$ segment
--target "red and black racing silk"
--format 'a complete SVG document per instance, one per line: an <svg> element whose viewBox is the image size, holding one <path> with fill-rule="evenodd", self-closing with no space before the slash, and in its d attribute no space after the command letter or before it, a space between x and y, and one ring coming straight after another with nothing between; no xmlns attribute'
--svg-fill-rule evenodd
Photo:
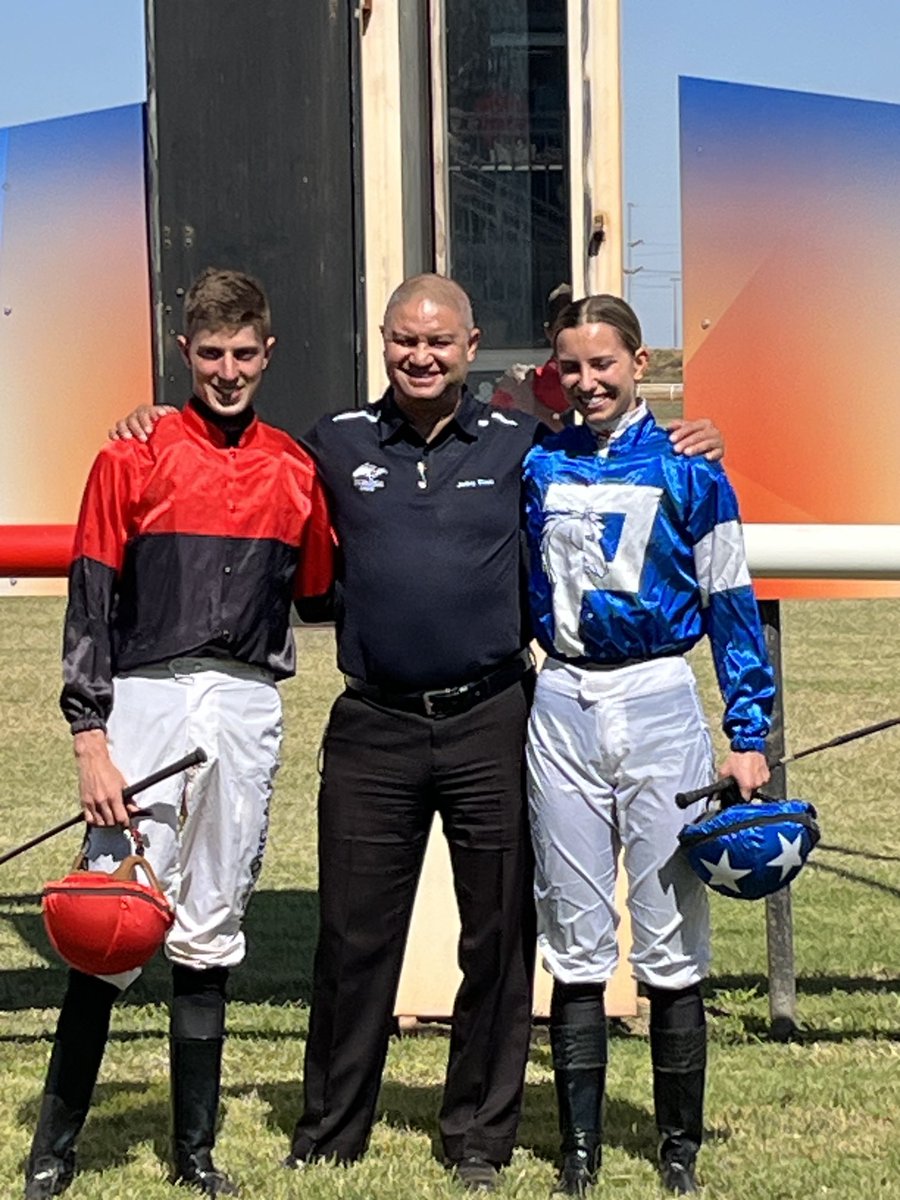
<svg viewBox="0 0 900 1200"><path fill-rule="evenodd" d="M160 422L148 443L129 440L108 443L95 460L85 489L76 533L65 626L61 707L74 732L104 727L112 705L112 679L116 673L181 656L201 654L244 662L271 670L276 680L294 673L294 647L289 618L291 600L324 595L332 584L334 544L326 503L311 458L290 436L253 418L235 446L226 445L225 434L190 406Z"/></svg>

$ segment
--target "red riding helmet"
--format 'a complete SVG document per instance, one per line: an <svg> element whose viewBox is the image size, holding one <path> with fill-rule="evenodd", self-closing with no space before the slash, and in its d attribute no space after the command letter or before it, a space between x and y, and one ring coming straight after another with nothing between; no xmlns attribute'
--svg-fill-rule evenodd
<svg viewBox="0 0 900 1200"><path fill-rule="evenodd" d="M77 870L63 878L46 883L42 895L43 919L50 941L63 959L78 971L93 975L113 975L143 966L161 945L174 920L174 911L162 891L150 865L139 855L126 857L114 873ZM136 868L141 868L149 881L147 885L136 878Z"/></svg>

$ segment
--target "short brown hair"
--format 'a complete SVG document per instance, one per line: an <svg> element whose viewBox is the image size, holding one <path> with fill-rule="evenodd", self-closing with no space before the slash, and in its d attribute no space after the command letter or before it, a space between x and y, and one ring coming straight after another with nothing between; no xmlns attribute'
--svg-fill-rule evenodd
<svg viewBox="0 0 900 1200"><path fill-rule="evenodd" d="M190 339L198 330L206 329L212 332L224 329L238 329L248 325L253 327L263 341L271 335L271 314L268 299L261 283L249 275L233 270L208 267L198 275L191 285L184 300L183 321L185 335Z"/></svg>
<svg viewBox="0 0 900 1200"><path fill-rule="evenodd" d="M609 294L599 294L584 298L567 305L558 315L552 326L552 342L555 349L559 332L564 329L589 324L603 323L611 326L618 331L626 348L634 355L640 350L643 344L643 337L639 320L631 306L619 297Z"/></svg>

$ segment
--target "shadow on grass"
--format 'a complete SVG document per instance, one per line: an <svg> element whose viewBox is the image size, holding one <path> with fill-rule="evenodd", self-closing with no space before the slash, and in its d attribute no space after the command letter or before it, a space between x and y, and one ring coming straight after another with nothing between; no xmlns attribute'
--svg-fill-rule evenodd
<svg viewBox="0 0 900 1200"><path fill-rule="evenodd" d="M603 1110L603 1148L619 1148L631 1157L655 1162L657 1135L654 1117L650 1110L607 1093ZM529 1085L526 1090L524 1110L517 1143L539 1158L554 1164L559 1160L558 1118L554 1085L548 1081ZM649 1079L650 1068L648 1059L647 1070Z"/></svg>
<svg viewBox="0 0 900 1200"><path fill-rule="evenodd" d="M166 1169L171 1164L170 1125L171 1121L168 1097L159 1085L129 1083L101 1082L96 1087L90 1111L77 1147L79 1174L101 1173L111 1168L123 1166L131 1158L135 1144L151 1140L153 1152ZM31 1131L37 1123L41 1098L37 1094L20 1106L17 1116L20 1127ZM229 1095L242 1095L248 1088L223 1088L221 1118L227 1113ZM299 1103L300 1089L298 1083L291 1096L293 1107L286 1130L292 1130ZM260 1095L265 1089L257 1088ZM285 1094L284 1103L289 1103Z"/></svg>
<svg viewBox="0 0 900 1200"><path fill-rule="evenodd" d="M90 1113L78 1142L78 1174L97 1172L124 1165L132 1156L134 1144L151 1138L154 1152L164 1165L170 1162L169 1130L170 1120L168 1098L160 1099L158 1085L100 1082L96 1087ZM41 1096L36 1095L19 1108L18 1119L20 1126L31 1131L37 1123ZM116 1101L110 1111L102 1111L112 1100Z"/></svg>
<svg viewBox="0 0 900 1200"><path fill-rule="evenodd" d="M792 1033L774 1033L769 1019L753 1013L734 1012L729 1006L728 992L756 993L764 997L768 990L768 980L762 974L712 975L706 982L707 1009L711 1016L731 1017L737 1020L744 1036L750 1039L788 1041L800 1044L832 1043L837 1044L865 1040L900 1043L900 1029L854 1027L845 1029L823 1028L803 1024L802 1012L804 995L813 996L843 992L849 997L856 995L900 995L900 979L815 975L796 978L799 1026ZM852 1012L852 999L846 1002Z"/></svg>
<svg viewBox="0 0 900 1200"><path fill-rule="evenodd" d="M407 1085L386 1081L381 1089L377 1118L398 1131L411 1130L429 1137L435 1159L443 1159L437 1118L442 1098L442 1087L438 1085ZM657 1139L654 1117L650 1111L609 1095L604 1108L604 1146L622 1148L628 1155L654 1162ZM554 1086L548 1082L527 1085L525 1096L525 1104L516 1144L543 1160L553 1163L558 1159L558 1124ZM253 1090L269 1107L268 1125L289 1142L299 1112L300 1086L286 1083L268 1084L261 1082ZM717 1137L721 1135L713 1131L710 1136Z"/></svg>
<svg viewBox="0 0 900 1200"><path fill-rule="evenodd" d="M890 979L867 977L851 977L839 975L809 975L796 978L798 994L817 995L829 994L833 992L844 992L850 995L857 993L892 994L900 992L900 979ZM735 990L746 991L756 990L760 995L766 995L768 988L768 981L765 975L758 973L734 974L716 974L709 977L705 985L705 993L715 1004L715 993Z"/></svg>
<svg viewBox="0 0 900 1200"><path fill-rule="evenodd" d="M151 1139L154 1153L163 1165L170 1163L169 1127L171 1115L163 1084L100 1082L97 1086L88 1120L79 1142L79 1172L96 1174L127 1163L136 1143ZM429 1138L435 1158L442 1158L437 1116L443 1095L441 1085L408 1085L387 1081L381 1089L377 1118L397 1130L416 1130ZM633 1158L655 1162L657 1135L652 1111L608 1094L604 1106L604 1147L617 1147ZM526 1086L524 1110L515 1145L552 1164L558 1159L558 1127L555 1092L551 1082L539 1082ZM291 1081L245 1083L223 1089L223 1113L227 1111L229 1098L254 1093L268 1107L267 1126L282 1137L286 1151L302 1103L298 1058L298 1079ZM33 1130L38 1117L40 1098L37 1092L19 1107L17 1119L21 1128ZM726 1130L706 1129L706 1140L726 1140L729 1135Z"/></svg>
<svg viewBox="0 0 900 1200"><path fill-rule="evenodd" d="M603 1147L620 1149L633 1158L647 1160L655 1165L658 1137L654 1115L650 1110L608 1093L605 1097L603 1115ZM416 1128L431 1138L433 1154L440 1159L441 1149L436 1115L440 1104L441 1091L438 1087L426 1088L407 1087L389 1083L381 1091L380 1118L397 1129ZM529 1151L536 1157L554 1164L559 1160L558 1120L554 1085L548 1081L527 1085L522 1118L516 1141L517 1146ZM723 1130L708 1129L705 1136L709 1140L725 1140L729 1135ZM423 1121L422 1112L425 1108L434 1113L433 1119ZM646 1071L650 1078L649 1057Z"/></svg>
<svg viewBox="0 0 900 1200"><path fill-rule="evenodd" d="M378 1105L378 1119L399 1131L412 1130L428 1136L435 1159L442 1160L438 1117L443 1095L442 1084L412 1085L398 1083L388 1079L382 1084ZM654 1116L650 1110L608 1093L604 1103L603 1146L619 1148L632 1157L656 1163L657 1134ZM551 1081L529 1082L525 1090L523 1112L515 1144L547 1162L554 1163L558 1160L558 1121L555 1090ZM298 1082L256 1083L252 1089L269 1107L268 1125L289 1141L299 1114L301 1090ZM550 1051L545 1028L536 1027L530 1057L532 1063L550 1069ZM615 1056L615 1042L636 1037L624 1021L610 1020L611 1054ZM431 1023L412 1036L445 1039L449 1049L449 1025ZM730 1135L726 1129L706 1128L707 1140L725 1141ZM649 1091L651 1070L648 1045L646 1068Z"/></svg>
<svg viewBox="0 0 900 1200"><path fill-rule="evenodd" d="M821 1044L841 1044L865 1041L900 1043L900 1030L868 1029L824 1029L801 1024L794 1028L775 1029L768 1019L753 1015L743 1015L738 1018L743 1037L749 1040L778 1043L789 1043L802 1046L813 1046Z"/></svg>
<svg viewBox="0 0 900 1200"><path fill-rule="evenodd" d="M247 940L247 959L231 974L230 998L247 1003L275 1003L308 1002L311 992L312 963L318 922L317 895L312 891L262 890L253 895L244 923ZM42 959L42 965L23 969L0 970L0 1011L56 1007L61 1001L65 985L66 969L47 939L42 920L39 895L0 896L0 922L6 922L26 946ZM170 992L170 968L160 953L145 967L142 975L121 999L120 1004L167 1003Z"/></svg>
<svg viewBox="0 0 900 1200"><path fill-rule="evenodd" d="M169 1127L170 1117L167 1099L160 1098L160 1086L100 1082L78 1148L79 1173L88 1176L127 1164L137 1143L151 1139L153 1152L165 1167L170 1163ZM429 1138L435 1158L442 1158L437 1118L443 1090L438 1085L412 1086L386 1082L380 1094L378 1119L395 1129L421 1132ZM609 1096L604 1109L604 1147L618 1147L634 1158L655 1162L656 1130L651 1111ZM552 1164L558 1159L556 1102L552 1083L541 1083L527 1087L525 1109L515 1145ZM299 1109L301 1095L299 1083L255 1084L252 1089L269 1108L267 1126L281 1135L286 1153ZM20 1126L31 1131L37 1122L40 1098L36 1095L20 1106L17 1117ZM223 1110L227 1111L229 1096L245 1094L250 1088L242 1086L223 1091ZM722 1136L713 1131L709 1137Z"/></svg>
<svg viewBox="0 0 900 1200"><path fill-rule="evenodd" d="M871 889L885 893L895 898L900 898L900 888L873 879L842 868L832 866L816 861L809 861L806 865L813 872L836 876L849 882L858 884Z"/></svg>
<svg viewBox="0 0 900 1200"><path fill-rule="evenodd" d="M900 862L900 856L883 854L821 842L816 845L816 853L831 852L850 857L859 857L870 861L889 862Z"/></svg>

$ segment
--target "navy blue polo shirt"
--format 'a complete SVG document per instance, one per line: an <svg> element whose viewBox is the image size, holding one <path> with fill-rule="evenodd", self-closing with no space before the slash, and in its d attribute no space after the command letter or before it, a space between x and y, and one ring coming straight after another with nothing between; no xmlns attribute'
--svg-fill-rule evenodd
<svg viewBox="0 0 900 1200"><path fill-rule="evenodd" d="M344 673L393 690L417 691L454 686L478 678L522 649L529 639L521 546L521 463L540 433L540 423L524 412L493 410L465 390L454 418L430 444L408 423L389 392L375 405L324 416L300 441L314 457L328 496L341 551L335 598L339 667Z"/></svg>

